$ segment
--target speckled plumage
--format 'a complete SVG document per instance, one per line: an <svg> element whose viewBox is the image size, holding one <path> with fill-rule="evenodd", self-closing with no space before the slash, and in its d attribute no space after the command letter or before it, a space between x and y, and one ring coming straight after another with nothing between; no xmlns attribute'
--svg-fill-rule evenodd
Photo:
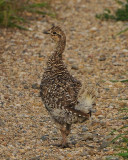
<svg viewBox="0 0 128 160"><path fill-rule="evenodd" d="M55 50L49 58L47 63L47 67L44 72L40 87L40 94L43 102L46 108L55 122L57 122L62 127L60 128L62 135L63 139L62 140L62 146L65 147L66 145L66 137L69 133L70 131L70 127L72 123L83 122L83 121L88 119L90 115L88 110L88 113L82 112L84 111L79 110L79 103L78 94L81 87L82 86L80 81L79 81L71 75L64 64L63 60L62 59L62 54L65 48L66 42L66 38L64 32L58 27L53 26L49 31L45 32L46 34L50 34L52 38L56 43L56 47Z"/></svg>

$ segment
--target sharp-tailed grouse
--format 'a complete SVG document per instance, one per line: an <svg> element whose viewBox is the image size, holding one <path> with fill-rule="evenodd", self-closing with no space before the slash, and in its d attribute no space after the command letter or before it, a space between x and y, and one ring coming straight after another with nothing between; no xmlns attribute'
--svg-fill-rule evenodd
<svg viewBox="0 0 128 160"><path fill-rule="evenodd" d="M49 34L51 37L56 43L56 47L55 49L49 58L47 63L47 67L44 72L40 87L40 94L43 102L45 106L49 113L56 123L58 123L60 127L60 129L62 136L62 141L61 146L66 148L67 144L67 143L66 139L70 132L71 126L71 124L79 122L83 122L89 119L91 112L92 105L94 98L91 94L89 94L85 87L81 85L81 82L79 81L70 74L65 65L62 58L62 54L64 51L66 43L66 37L64 33L61 29L61 28L57 26L53 26L50 30L44 32L45 34Z"/></svg>

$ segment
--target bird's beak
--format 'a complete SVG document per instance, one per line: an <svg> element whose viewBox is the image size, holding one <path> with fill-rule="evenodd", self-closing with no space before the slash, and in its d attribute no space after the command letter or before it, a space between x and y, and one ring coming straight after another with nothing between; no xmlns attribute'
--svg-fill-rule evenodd
<svg viewBox="0 0 128 160"><path fill-rule="evenodd" d="M50 34L50 31L48 30L43 31L44 34Z"/></svg>

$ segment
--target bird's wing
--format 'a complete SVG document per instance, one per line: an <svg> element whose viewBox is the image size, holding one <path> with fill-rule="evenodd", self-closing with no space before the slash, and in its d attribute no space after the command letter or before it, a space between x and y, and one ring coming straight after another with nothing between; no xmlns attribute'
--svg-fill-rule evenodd
<svg viewBox="0 0 128 160"><path fill-rule="evenodd" d="M51 77L53 78L48 77L48 78L42 80L41 85L41 90L40 94L43 100L43 101L47 100L49 101L49 105L53 105L54 107L71 106L75 106L76 102L77 104L77 99L78 93L80 86L80 82L79 82L73 78L73 77L68 74L57 74L53 76Z"/></svg>

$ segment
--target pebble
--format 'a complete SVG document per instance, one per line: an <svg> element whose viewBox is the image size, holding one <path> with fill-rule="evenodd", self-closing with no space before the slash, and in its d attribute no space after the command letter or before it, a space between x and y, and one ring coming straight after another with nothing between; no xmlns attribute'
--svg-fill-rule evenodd
<svg viewBox="0 0 128 160"><path fill-rule="evenodd" d="M121 52L119 55L119 57L126 57L126 54Z"/></svg>
<svg viewBox="0 0 128 160"><path fill-rule="evenodd" d="M93 27L89 30L92 32L96 32L98 29L95 27Z"/></svg>
<svg viewBox="0 0 128 160"><path fill-rule="evenodd" d="M24 89L28 89L30 88L26 85L25 84Z"/></svg>
<svg viewBox="0 0 128 160"><path fill-rule="evenodd" d="M111 143L108 141L103 141L99 148L100 149L102 149L108 147L108 145Z"/></svg>
<svg viewBox="0 0 128 160"><path fill-rule="evenodd" d="M4 126L4 123L2 119L0 119L0 125L1 127Z"/></svg>
<svg viewBox="0 0 128 160"><path fill-rule="evenodd" d="M128 118L128 116L122 118L123 120L127 120Z"/></svg>
<svg viewBox="0 0 128 160"><path fill-rule="evenodd" d="M121 160L117 157L111 156L106 156L106 159L111 160Z"/></svg>
<svg viewBox="0 0 128 160"><path fill-rule="evenodd" d="M122 64L118 62L114 62L113 65L116 66L123 66L124 64L122 62Z"/></svg>
<svg viewBox="0 0 128 160"><path fill-rule="evenodd" d="M4 102L1 101L0 103L0 107L3 108L4 106Z"/></svg>
<svg viewBox="0 0 128 160"><path fill-rule="evenodd" d="M124 53L128 53L128 49L123 49L122 52Z"/></svg>
<svg viewBox="0 0 128 160"><path fill-rule="evenodd" d="M84 126L82 128L82 132L84 132L88 131L88 128Z"/></svg>
<svg viewBox="0 0 128 160"><path fill-rule="evenodd" d="M32 160L41 160L40 157L40 156L36 157L30 159Z"/></svg>
<svg viewBox="0 0 128 160"><path fill-rule="evenodd" d="M53 133L56 134L57 134L58 130L57 132L57 129L53 129Z"/></svg>
<svg viewBox="0 0 128 160"><path fill-rule="evenodd" d="M45 141L48 140L48 135L45 135L41 137L41 140Z"/></svg>
<svg viewBox="0 0 128 160"><path fill-rule="evenodd" d="M82 156L86 156L89 155L88 151L84 150L83 151L80 155Z"/></svg>
<svg viewBox="0 0 128 160"><path fill-rule="evenodd" d="M103 119L104 117L104 115L99 115L98 117L99 119Z"/></svg>
<svg viewBox="0 0 128 160"><path fill-rule="evenodd" d="M106 121L103 120L102 122L100 119L100 125L105 127L106 125Z"/></svg>
<svg viewBox="0 0 128 160"><path fill-rule="evenodd" d="M6 61L4 58L1 58L0 60L0 64L1 64Z"/></svg>
<svg viewBox="0 0 128 160"><path fill-rule="evenodd" d="M66 158L63 156L58 156L58 159L60 160L64 160Z"/></svg>
<svg viewBox="0 0 128 160"><path fill-rule="evenodd" d="M109 149L104 148L103 151L105 152L109 151Z"/></svg>
<svg viewBox="0 0 128 160"><path fill-rule="evenodd" d="M58 140L58 137L54 136L56 137L52 137L52 140Z"/></svg>
<svg viewBox="0 0 128 160"><path fill-rule="evenodd" d="M99 59L99 61L105 61L106 59L107 58L103 55L101 55Z"/></svg>
<svg viewBox="0 0 128 160"><path fill-rule="evenodd" d="M93 134L91 133L85 133L87 134L83 135L83 140L93 140Z"/></svg>
<svg viewBox="0 0 128 160"><path fill-rule="evenodd" d="M71 141L74 141L76 138L76 136L72 135L70 138Z"/></svg>
<svg viewBox="0 0 128 160"><path fill-rule="evenodd" d="M71 69L78 70L78 66L74 65L72 65Z"/></svg>
<svg viewBox="0 0 128 160"><path fill-rule="evenodd" d="M73 145L77 144L77 141L75 140L70 143Z"/></svg>
<svg viewBox="0 0 128 160"><path fill-rule="evenodd" d="M40 88L38 84L36 83L34 84L32 84L32 88L35 89L39 89Z"/></svg>
<svg viewBox="0 0 128 160"><path fill-rule="evenodd" d="M110 106L112 105L108 106L108 108L113 109L114 107L115 106Z"/></svg>

